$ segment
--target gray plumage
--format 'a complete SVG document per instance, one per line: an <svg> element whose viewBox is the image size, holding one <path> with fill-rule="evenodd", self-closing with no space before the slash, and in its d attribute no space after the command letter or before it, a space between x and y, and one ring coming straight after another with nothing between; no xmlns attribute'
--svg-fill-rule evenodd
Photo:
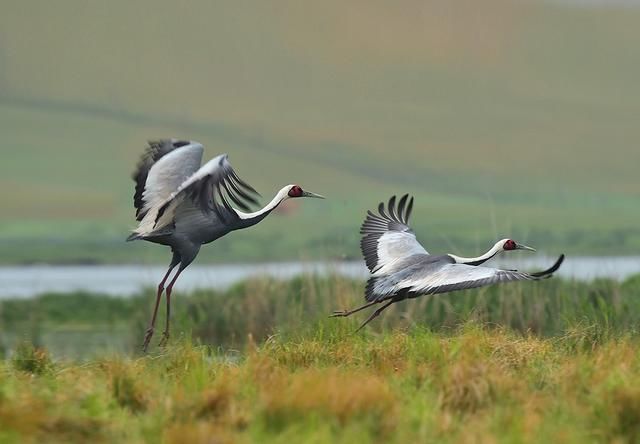
<svg viewBox="0 0 640 444"><path fill-rule="evenodd" d="M159 302L166 282L172 270L179 265L178 270L166 289L167 303L167 322L162 341L168 339L171 290L179 275L196 257L202 245L207 244L234 230L250 227L261 221L283 201L289 198L322 196L303 190L297 185L287 185L280 190L268 205L250 214L250 206L258 203L256 198L259 194L236 174L225 154L220 155L202 165L203 146L197 142L168 139L150 142L133 175L135 183L134 204L138 226L128 237L127 241L142 240L171 247L173 255L169 268L159 285L152 319L143 344L145 351L152 336Z"/></svg>
<svg viewBox="0 0 640 444"><path fill-rule="evenodd" d="M387 301L389 302L375 312L360 328L366 324L392 303L422 295L436 294L486 286L499 283L523 280L538 280L550 277L560 266L565 256L561 255L554 265L548 269L537 273L529 273L478 266L502 251L521 249L532 249L508 239L500 241L484 255L477 258L463 258L453 255L430 255L419 242L408 224L413 204L413 198L407 201L409 195L404 195L396 205L396 196L391 197L386 208L383 202L379 204L377 215L369 210L360 231L363 236L361 242L361 250L371 274L365 289L365 297L367 304L354 310L334 312L333 316L347 316L372 305Z"/></svg>
<svg viewBox="0 0 640 444"><path fill-rule="evenodd" d="M165 155L177 148L191 144L187 141L167 140L161 140L157 141L149 141L149 146L141 158L133 174L132 179L136 182L134 198L134 206L136 209L136 220L141 221L144 217L146 213L144 209L144 201L143 196L148 175L152 166ZM184 171L185 175L183 181L191 173L196 170L191 171Z"/></svg>
<svg viewBox="0 0 640 444"><path fill-rule="evenodd" d="M413 207L413 197L406 206L408 194L401 198L396 212L394 195L389 202L389 215L385 211L384 204L380 203L378 208L379 214L377 215L369 211L360 231L363 236L360 245L367 266L372 273L376 270L380 261L384 261L389 254L400 257L404 257L414 254L428 253L417 241L414 233L408 225L408 221ZM393 251L381 251L382 257L378 256L381 243L397 249ZM395 242L388 242L393 238Z"/></svg>
<svg viewBox="0 0 640 444"><path fill-rule="evenodd" d="M225 153L200 166L204 147L198 143L169 140L163 140L158 142L151 142L134 175L136 182L136 192L134 196L134 204L140 225L131 235L128 240L140 239L169 246L178 257L183 268L195 259L201 245L209 243L233 230L246 227L258 222L269 213L262 214L260 218L241 220L231 205L230 201L243 210L249 210L249 204L257 204L255 189L239 178L231 166ZM141 185L143 178L146 185Z"/></svg>

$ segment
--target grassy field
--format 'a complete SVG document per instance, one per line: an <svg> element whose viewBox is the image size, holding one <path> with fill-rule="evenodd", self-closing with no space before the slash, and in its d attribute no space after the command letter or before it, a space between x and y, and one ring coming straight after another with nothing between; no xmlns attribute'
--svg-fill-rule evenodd
<svg viewBox="0 0 640 444"><path fill-rule="evenodd" d="M317 330L298 337L278 338L229 354L183 342L159 353L138 359L107 357L81 365L50 362L44 352L23 348L13 360L0 363L0 438L4 442L105 442L280 443L289 441L314 443L391 442L566 442L636 442L640 431L640 363L637 337L628 334L595 341L589 330L574 331L561 337L547 339L469 324L450 334L437 334L421 329L377 335L351 336L346 329Z"/></svg>
<svg viewBox="0 0 640 444"><path fill-rule="evenodd" d="M70 0L63 2L4 2L0 16L0 264L57 263L167 263L169 252L151 244L123 242L133 222L131 172L148 139L176 137L204 142L207 158L226 151L239 174L268 198L283 185L294 182L329 199L293 202L252 229L233 234L202 250L200 263L358 257L358 230L366 210L393 194L413 193L416 199L412 225L428 251L472 255L486 250L497 238L512 237L550 255L638 254L640 243L639 127L640 103L640 7L578 6L552 1L488 0L484 2L439 0L402 2L356 1L190 2L189 7L167 0L104 3ZM367 314L328 320L329 312L362 304L363 281L303 276L289 281L251 279L224 291L174 292L171 342L167 348L157 347L164 321L162 308L150 354L141 355L140 346L156 292L149 288L130 299L94 294L45 294L33 299L0 301L0 442L309 443L397 442L528 443L640 442L640 275L623 281L572 282L555 279L474 290L398 303L357 335L354 331Z"/></svg>
<svg viewBox="0 0 640 444"><path fill-rule="evenodd" d="M107 356L85 363L51 362L45 351L22 346L12 359L0 363L0 439L4 442L107 442L280 443L289 441L314 443L389 442L566 442L637 442L640 426L640 362L637 351L640 344L637 334L595 336L592 328L576 329L558 337L545 339L471 323L445 334L422 329L353 336L349 327L315 328L295 336L275 336L260 344L250 343L240 351L227 352L183 342L143 358Z"/></svg>
<svg viewBox="0 0 640 444"><path fill-rule="evenodd" d="M283 184L296 183L330 197L326 202L305 202L245 233L235 234L202 251L201 262L358 256L357 230L365 211L392 194L411 192L417 196L414 227L430 250L472 254L491 245L494 238L509 236L531 243L550 254L633 254L640 250L640 188L637 177L640 152L633 144L640 136L637 124L640 67L638 49L640 8L581 8L542 2L491 0L479 8L472 2L432 1L419 7L366 2L323 2L323 7L301 7L295 2L280 2L278 6L198 2L186 10L167 1L131 5L118 1L109 8L67 2L59 5L6 5L0 18L0 204L0 263L63 262L166 262L168 253L151 246L126 244L122 241L133 224L131 171L147 139L172 136L204 141L208 157L227 151L238 172L268 198ZM171 32L176 27L190 32Z"/></svg>
<svg viewBox="0 0 640 444"><path fill-rule="evenodd" d="M205 443L360 442L637 442L640 431L640 298L640 275L621 283L607 280L584 283L552 280L533 285L509 285L409 301L390 309L361 333L353 333L364 315L356 319L327 319L327 312L361 303L362 283L343 279L303 277L289 281L251 280L224 292L175 293L172 341L168 348L153 347L149 355L141 355L138 349L153 295L151 290L131 300L93 295L45 295L33 300L3 301L0 308L5 357L0 363L0 442L201 442ZM73 348L84 348L81 359L73 358Z"/></svg>

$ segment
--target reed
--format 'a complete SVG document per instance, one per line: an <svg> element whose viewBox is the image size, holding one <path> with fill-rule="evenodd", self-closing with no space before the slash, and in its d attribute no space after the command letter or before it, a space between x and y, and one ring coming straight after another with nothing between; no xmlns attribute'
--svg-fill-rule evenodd
<svg viewBox="0 0 640 444"><path fill-rule="evenodd" d="M446 334L471 321L492 328L504 328L524 334L545 337L579 334L582 342L579 347L589 347L613 334L637 334L640 323L640 275L624 281L600 280L586 283L555 279L534 283L517 283L443 295L425 296L396 304L368 326L360 336L371 337L389 331L411 332L417 328ZM254 279L242 282L225 291L202 290L187 294L175 292L172 316L172 338L188 338L196 343L219 347L224 350L241 349L246 346L248 338L259 344L274 336L294 338L309 331L321 334L321 341L334 341L335 335L353 332L366 316L366 312L347 318L328 319L333 310L360 305L363 301L363 282L337 277L320 277L307 275L284 281L269 279ZM125 299L78 293L70 295L47 294L32 300L8 300L0 304L1 342L4 349L10 350L26 338L38 345L45 345L55 352L75 347L85 352L110 350L136 352L146 325L155 294L152 288L133 298ZM157 326L162 329L164 321L162 309Z"/></svg>

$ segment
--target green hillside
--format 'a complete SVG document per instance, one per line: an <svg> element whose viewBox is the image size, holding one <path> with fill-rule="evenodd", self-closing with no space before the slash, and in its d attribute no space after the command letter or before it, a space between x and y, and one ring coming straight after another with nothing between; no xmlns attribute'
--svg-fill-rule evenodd
<svg viewBox="0 0 640 444"><path fill-rule="evenodd" d="M471 253L487 248L497 236L511 236L551 253L565 251L575 254L631 254L640 251L640 210L639 151L640 77L640 8L561 7L546 3L493 0L478 7L475 2L409 2L395 5L362 1L332 2L193 2L187 7L169 2L111 2L103 5L78 2L4 5L0 20L0 262L67 261L155 262L169 259L160 247L122 242L133 224L131 171L147 139L172 136L203 141L209 157L226 151L240 175L262 192L266 200L284 184L295 183L328 196L328 201L304 201L247 232L237 233L204 250L200 260L229 261L358 256L358 228L365 210L391 194L409 192L417 197L413 226L429 250Z"/></svg>

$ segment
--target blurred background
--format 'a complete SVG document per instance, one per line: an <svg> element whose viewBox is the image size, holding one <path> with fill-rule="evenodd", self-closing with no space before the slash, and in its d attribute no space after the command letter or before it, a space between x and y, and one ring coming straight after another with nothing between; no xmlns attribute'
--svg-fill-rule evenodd
<svg viewBox="0 0 640 444"><path fill-rule="evenodd" d="M175 334L223 347L241 346L248 336L260 341L275 333L324 322L328 312L360 303L366 271L359 253L359 228L366 211L393 194L411 193L417 198L411 225L430 252L475 256L506 236L536 247L541 253L508 255L498 265L528 269L547 268L558 253L569 254L559 277L539 286L506 286L406 304L382 318L373 330L421 325L446 329L472 319L550 336L583 322L626 330L637 324L640 259L640 182L638 178L640 127L640 1L371 1L192 1L187 5L169 1L69 1L3 2L0 24L0 356L24 339L66 358L138 350L157 284L170 258L167 248L143 242L124 242L135 223L131 173L149 139L172 137L203 142L207 159L226 151L239 175L262 193L264 205L280 187L294 182L329 199L293 201L252 229L231 234L202 249L196 263L180 278L174 320Z"/></svg>
<svg viewBox="0 0 640 444"><path fill-rule="evenodd" d="M630 1L447 1L333 1L313 2L193 1L188 6L169 1L118 1L4 2L0 19L0 259L3 264L82 264L107 263L164 264L169 258L167 250L150 244L123 242L134 223L132 171L149 138L174 137L201 141L209 158L226 151L240 176L260 190L265 204L281 186L292 182L327 196L327 201L301 201L249 230L227 236L201 252L198 263L323 259L359 259L358 229L366 210L392 194L411 193L416 197L413 226L428 250L471 255L486 250L497 238L512 237L550 254L595 255L631 255L640 251L640 184L638 178L640 127L640 2Z"/></svg>

